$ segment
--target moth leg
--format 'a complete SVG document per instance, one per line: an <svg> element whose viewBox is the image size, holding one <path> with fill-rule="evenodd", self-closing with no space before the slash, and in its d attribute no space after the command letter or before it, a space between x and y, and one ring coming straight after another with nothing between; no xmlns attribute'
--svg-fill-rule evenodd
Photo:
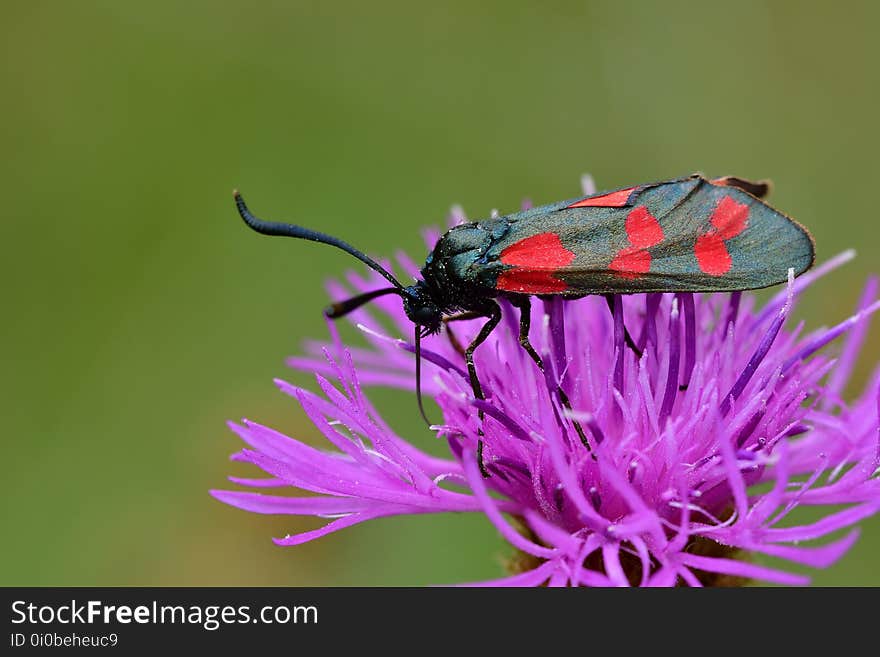
<svg viewBox="0 0 880 657"><path fill-rule="evenodd" d="M528 354L542 372L544 371L543 361L540 356L531 344L529 336L531 320L531 302L528 296L524 296L521 298L509 298L511 304L520 310L519 335L519 342L522 347Z"/></svg>
<svg viewBox="0 0 880 657"><path fill-rule="evenodd" d="M642 351L636 344L626 327L624 325L624 335L626 344L634 353L637 359L640 359L642 355ZM613 317L615 308L615 298L613 294L604 294L609 309Z"/></svg>
<svg viewBox="0 0 880 657"><path fill-rule="evenodd" d="M443 320L443 324L456 321L470 320L475 319L486 316L485 314L473 311L468 311L457 314L444 317Z"/></svg>
<svg viewBox="0 0 880 657"><path fill-rule="evenodd" d="M543 360L531 344L529 336L531 319L531 302L528 296L525 296L521 299L512 299L510 303L520 309L519 338L519 342L522 347L528 354L543 373L544 370ZM592 450L585 432L580 424L577 420L572 419L573 424L583 445L589 450ZM573 411L570 401L567 395L560 385L557 385L557 393L564 408L570 412Z"/></svg>
<svg viewBox="0 0 880 657"><path fill-rule="evenodd" d="M448 325L450 322L459 321L470 320L485 316L483 314L471 311L444 317L442 321L446 330L447 337L453 349L463 357L465 357L465 349L452 330Z"/></svg>
<svg viewBox="0 0 880 657"><path fill-rule="evenodd" d="M477 399L484 400L485 396L478 379L473 357L474 351L485 341L501 320L501 309L496 303L492 302L486 313L478 316L488 316L488 320L483 326L476 338L472 341L465 351L465 355L472 391ZM483 440L479 439L477 449L478 464L483 477L488 478L490 474L483 463ZM484 417L483 411L479 409L478 414L480 424L479 435L483 436L482 424Z"/></svg>
<svg viewBox="0 0 880 657"><path fill-rule="evenodd" d="M465 351L465 357L472 389L476 398L483 400L485 397L478 379L475 367L473 356L474 351L483 343L497 326L501 319L501 311L499 306L493 302L484 316L488 316L488 321L484 324L479 333L470 344Z"/></svg>
<svg viewBox="0 0 880 657"><path fill-rule="evenodd" d="M510 302L515 306L519 308L520 312L519 335L519 343L537 365L539 369L543 372L544 368L543 362L540 356L531 344L529 336L531 319L531 302L528 296L524 296L521 300L517 299Z"/></svg>

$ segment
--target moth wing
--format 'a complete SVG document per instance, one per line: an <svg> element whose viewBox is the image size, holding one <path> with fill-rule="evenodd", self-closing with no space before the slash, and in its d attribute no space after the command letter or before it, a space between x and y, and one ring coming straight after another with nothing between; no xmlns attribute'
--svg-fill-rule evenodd
<svg viewBox="0 0 880 657"><path fill-rule="evenodd" d="M815 252L813 238L804 227L765 203L741 186L702 180L694 192L663 220L664 239L646 250L650 256L650 267L641 280L638 276L633 280L638 292L647 287L669 291L733 291L762 288L786 282L790 268L799 276L814 263Z"/></svg>
<svg viewBox="0 0 880 657"><path fill-rule="evenodd" d="M484 259L475 265L496 276L494 287L502 291L526 294L582 295L586 294L691 291L731 291L765 287L785 281L790 267L799 275L813 264L814 250L811 235L802 227L749 192L762 191L758 184L731 184L731 178L709 181L697 175L683 179L629 188L546 206L505 219L513 229L496 241Z"/></svg>

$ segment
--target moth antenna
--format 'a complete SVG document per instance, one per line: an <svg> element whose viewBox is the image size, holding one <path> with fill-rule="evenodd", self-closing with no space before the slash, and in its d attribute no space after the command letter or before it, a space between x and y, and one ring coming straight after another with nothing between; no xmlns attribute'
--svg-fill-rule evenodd
<svg viewBox="0 0 880 657"><path fill-rule="evenodd" d="M416 363L415 377L416 379L416 390L417 402L420 413L426 425L430 428L432 424L428 418L424 408L421 390L421 348L420 344L421 340L421 326L416 324L414 328L414 340Z"/></svg>
<svg viewBox="0 0 880 657"><path fill-rule="evenodd" d="M285 223L264 221L254 216L249 210L238 190L233 190L233 196L240 216L249 227L259 233L272 236L284 236L308 240L330 245L342 250L359 259L369 267L383 276L396 288L402 291L404 287L393 275L372 259L346 242L332 236L296 225Z"/></svg>
<svg viewBox="0 0 880 657"><path fill-rule="evenodd" d="M389 294L394 294L401 295L401 291L395 287L390 288L384 288L367 292L343 301L334 303L324 309L324 314L327 318L336 319L344 316L376 298L382 296Z"/></svg>

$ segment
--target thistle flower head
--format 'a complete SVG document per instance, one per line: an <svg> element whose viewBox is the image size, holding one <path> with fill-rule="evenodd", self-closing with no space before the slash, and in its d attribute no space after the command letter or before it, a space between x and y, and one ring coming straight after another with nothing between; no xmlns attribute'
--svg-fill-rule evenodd
<svg viewBox="0 0 880 657"><path fill-rule="evenodd" d="M308 491L308 497L237 491L212 491L218 499L251 512L316 516L329 520L322 528L275 540L280 545L295 545L382 516L469 511L483 514L520 553L511 575L484 585L676 585L725 584L749 579L803 585L807 577L751 563L748 554L759 553L822 569L842 556L857 538L856 523L880 510L879 368L854 404L841 398L863 341L870 315L880 308L877 279L869 280L855 313L832 328L807 333L793 318L797 300L812 282L852 257L848 252L789 283L761 308L748 292L725 295L655 294L617 297L611 314L604 298L542 299L532 305L530 341L542 359L542 370L519 343L518 310L502 299L503 321L474 355L486 400L475 399L460 348L478 333L482 320L456 322L422 341L423 393L436 401L443 416L435 434L448 443L449 458L433 458L394 432L369 401L364 386L386 386L415 391L413 345L408 341L413 329L396 297L382 297L349 315L370 346L346 347L330 323L331 342L308 344L306 356L289 359L291 367L316 373L319 393L278 380L279 389L295 398L330 445L321 450L248 420L229 425L249 445L232 458L259 466L268 478L231 480L252 488ZM350 275L346 285L330 284L334 301L382 286L379 274ZM821 520L791 525L790 511L806 505L829 508ZM397 255L401 269L416 278L419 268L406 255ZM824 347L840 341L836 359ZM432 246L438 234L429 231L425 240Z"/></svg>

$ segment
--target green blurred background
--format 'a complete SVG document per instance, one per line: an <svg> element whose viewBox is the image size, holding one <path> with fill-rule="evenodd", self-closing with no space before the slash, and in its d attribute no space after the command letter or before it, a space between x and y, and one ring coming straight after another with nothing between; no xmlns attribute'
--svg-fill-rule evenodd
<svg viewBox="0 0 880 657"><path fill-rule="evenodd" d="M853 246L859 259L812 289L799 308L811 326L839 321L851 311L867 273L880 269L875 195L880 174L877 125L880 4L831 3L521 2L368 3L38 1L4 3L2 76L3 320L1 324L4 506L0 585L160 585L429 584L499 576L506 549L486 520L468 516L383 519L297 548L275 548L269 538L316 526L310 519L250 515L214 501L206 490L224 485L226 474L252 472L225 459L241 445L223 422L243 415L319 442L295 403L274 388L272 377L308 382L282 364L306 337L324 337L322 281L354 265L349 258L325 248L258 238L241 227L229 191L240 186L259 215L303 222L349 239L369 253L387 255L399 247L422 258L421 226L440 223L454 201L476 217L516 207L524 195L543 203L576 195L581 172L592 172L602 188L695 172L774 178L773 203L813 229L821 259ZM880 584L880 517L863 524L864 537L841 563L814 577L817 584ZM403 435L425 435L411 399L384 392L377 401ZM849 393L859 390L880 354L880 326L874 328Z"/></svg>

